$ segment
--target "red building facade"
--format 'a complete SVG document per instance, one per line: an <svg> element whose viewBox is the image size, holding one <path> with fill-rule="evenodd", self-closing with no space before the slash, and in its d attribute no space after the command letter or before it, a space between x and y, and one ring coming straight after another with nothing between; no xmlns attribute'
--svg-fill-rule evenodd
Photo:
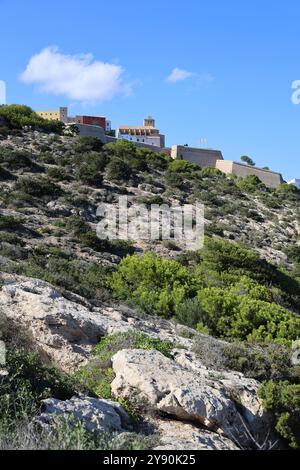
<svg viewBox="0 0 300 470"><path fill-rule="evenodd" d="M98 126L106 130L106 118L101 116L76 116L76 120L79 124L92 125Z"/></svg>

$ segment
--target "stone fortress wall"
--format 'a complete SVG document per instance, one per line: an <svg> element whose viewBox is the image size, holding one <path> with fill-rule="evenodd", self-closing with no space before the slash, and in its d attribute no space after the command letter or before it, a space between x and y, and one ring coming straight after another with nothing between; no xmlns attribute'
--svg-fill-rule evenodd
<svg viewBox="0 0 300 470"><path fill-rule="evenodd" d="M215 150L196 148L188 147L186 146L176 145L172 146L171 153L171 157L174 159L186 160L200 165L202 167L215 167L218 160L223 160L223 157L221 151Z"/></svg>
<svg viewBox="0 0 300 470"><path fill-rule="evenodd" d="M245 164L227 160L224 160L221 151L215 150L196 148L176 145L172 147L171 152L172 159L186 160L190 162L195 163L202 167L211 167L216 168L226 174L233 174L239 177L244 178L250 175L256 175L267 187L274 188L278 188L283 181L282 174L272 171L253 167Z"/></svg>
<svg viewBox="0 0 300 470"><path fill-rule="evenodd" d="M282 175L279 173L272 171L258 168L232 161L224 160L217 160L216 164L216 168L226 174L233 174L239 177L244 178L250 175L254 175L258 177L267 187L273 188L277 188L282 184L283 180Z"/></svg>

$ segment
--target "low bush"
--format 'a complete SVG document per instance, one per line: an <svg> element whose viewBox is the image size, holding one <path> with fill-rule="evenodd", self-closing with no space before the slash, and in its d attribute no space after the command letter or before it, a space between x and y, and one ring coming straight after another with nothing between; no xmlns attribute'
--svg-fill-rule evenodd
<svg viewBox="0 0 300 470"><path fill-rule="evenodd" d="M61 372L53 366L48 367L43 364L35 353L30 353L22 351L8 351L6 357L6 368L8 375L4 376L1 381L0 396L0 428L6 428L13 420L20 420L33 416L39 412L40 404L41 400L50 396L60 399L67 399L74 395L75 391L75 383L71 377Z"/></svg>
<svg viewBox="0 0 300 470"><path fill-rule="evenodd" d="M32 159L32 155L25 151L14 151L6 149L2 149L0 153L0 162L9 170L18 170L23 169L33 171L38 171L36 170L42 171L43 169L36 164Z"/></svg>
<svg viewBox="0 0 300 470"><path fill-rule="evenodd" d="M12 216L7 216L0 214L0 230L10 230L15 231L13 230L18 230L22 229L22 221L20 218L16 218Z"/></svg>
<svg viewBox="0 0 300 470"><path fill-rule="evenodd" d="M39 245L29 255L26 263L20 263L18 271L19 273L30 277L39 278L55 285L63 291L65 290L73 292L94 301L107 299L108 295L107 291L109 279L110 270L98 264L85 262L77 259L69 253L63 252L57 248L44 245Z"/></svg>
<svg viewBox="0 0 300 470"><path fill-rule="evenodd" d="M47 177L55 181L70 181L71 177L71 176L64 168L58 167L52 167L47 170Z"/></svg>
<svg viewBox="0 0 300 470"><path fill-rule="evenodd" d="M173 260L161 259L150 252L141 257L137 255L124 258L118 266L118 271L112 274L112 280L111 284L114 295L117 299L129 302L141 308L148 313L155 313L168 318L172 317L175 313L178 306L186 299L196 295L197 287L197 282L188 269L182 266L177 262Z"/></svg>
<svg viewBox="0 0 300 470"><path fill-rule="evenodd" d="M254 175L249 175L244 178L239 179L237 183L238 188L242 191L250 193L255 193L259 191L263 191L267 192L267 188L266 187L258 177Z"/></svg>
<svg viewBox="0 0 300 470"><path fill-rule="evenodd" d="M60 196L63 192L61 188L57 185L45 177L41 178L31 178L21 177L15 184L15 188L16 190L37 198L44 197L56 197Z"/></svg>
<svg viewBox="0 0 300 470"><path fill-rule="evenodd" d="M14 179L13 175L8 171L1 166L0 167L0 181L6 181Z"/></svg>
<svg viewBox="0 0 300 470"><path fill-rule="evenodd" d="M287 381L283 381L276 383L272 381L268 381L263 384L259 390L259 395L262 400L265 409L274 415L274 421L275 428L279 435L287 441L290 446L295 449L300 449L300 384L293 384Z"/></svg>
<svg viewBox="0 0 300 470"><path fill-rule="evenodd" d="M103 146L103 144L101 140L95 137L91 137L83 136L82 137L78 137L77 141L74 147L75 151L79 154L93 151L98 152L102 150Z"/></svg>
<svg viewBox="0 0 300 470"><path fill-rule="evenodd" d="M132 175L132 170L128 164L124 161L119 158L113 158L109 163L107 166L107 178L112 181L128 181Z"/></svg>
<svg viewBox="0 0 300 470"><path fill-rule="evenodd" d="M54 121L46 120L36 114L30 107L22 105L13 104L11 105L0 105L0 117L2 117L6 123L7 128L11 131L12 130L20 130L26 126L31 129L35 129L50 133L54 133L61 134L64 127L63 123L59 121Z"/></svg>

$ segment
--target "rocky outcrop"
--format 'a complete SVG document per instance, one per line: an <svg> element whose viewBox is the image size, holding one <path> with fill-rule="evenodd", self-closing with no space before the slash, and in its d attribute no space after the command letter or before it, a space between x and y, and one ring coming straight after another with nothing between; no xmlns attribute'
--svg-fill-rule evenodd
<svg viewBox="0 0 300 470"><path fill-rule="evenodd" d="M202 430L190 424L172 420L157 420L155 423L155 427L160 443L154 450L214 450L239 450L239 449L234 442L224 436L214 433Z"/></svg>
<svg viewBox="0 0 300 470"><path fill-rule="evenodd" d="M202 368L199 362L190 367L189 358L184 361L183 355L178 354L177 361L166 357L156 350L147 351L143 350L124 350L117 353L113 358L113 367L116 377L112 384L112 390L115 395L127 398L137 397L139 403L145 403L146 408L193 424L226 436L236 442L240 442L244 445L249 445L248 431L259 438L266 434L267 420L263 413L257 394L258 383L243 377L241 386L238 385L238 376L227 374L220 381L214 376L214 371L209 372ZM185 363L185 366L178 362Z"/></svg>
<svg viewBox="0 0 300 470"><path fill-rule="evenodd" d="M20 326L24 328L43 357L59 365L63 370L70 371L77 369L89 360L91 348L99 342L100 338L106 335L131 329L145 332L154 337L168 340L175 344L192 345L191 341L185 338L179 337L175 327L171 322L154 319L143 319L133 316L133 312L128 309L115 308L103 305L103 307L92 307L85 299L70 293L70 300L65 297L49 283L40 280L14 275L4 274L0 277L4 285L0 291L0 307L7 316L17 321Z"/></svg>
<svg viewBox="0 0 300 470"><path fill-rule="evenodd" d="M55 399L47 399L42 401L42 407L43 413L38 417L34 421L43 425L47 425L51 426L52 418L55 415L71 416L80 421L87 430L95 433L106 432L122 432L130 428L130 419L128 415L120 404L109 400L86 397L74 397L69 400L63 401Z"/></svg>
<svg viewBox="0 0 300 470"><path fill-rule="evenodd" d="M111 385L114 397L128 398L130 402L136 400L144 420L153 420L153 433L157 434L160 440L159 449L227 449L255 447L254 441L263 442L269 430L268 418L263 412L257 393L259 383L237 372L229 371L214 371L204 354L220 354L225 343L219 340L197 334L191 330L168 321L145 316L141 318L128 308L107 306L95 307L83 298L71 293L62 294L48 282L5 273L2 277L3 284L0 294L0 308L6 316L13 319L30 337L32 342L44 358L55 363L67 371L73 371L89 361L91 349L103 336L131 329L144 332L153 337L172 342L174 346L171 359L154 350L122 350L113 357L113 369L116 376ZM114 432L128 431L128 421L119 404L113 402L85 397L64 401L48 399L44 403L44 411L39 421L48 424L53 414L72 414L79 419L91 430L109 429ZM192 351L196 341L200 341L204 347L201 361ZM155 417L151 418L152 410Z"/></svg>

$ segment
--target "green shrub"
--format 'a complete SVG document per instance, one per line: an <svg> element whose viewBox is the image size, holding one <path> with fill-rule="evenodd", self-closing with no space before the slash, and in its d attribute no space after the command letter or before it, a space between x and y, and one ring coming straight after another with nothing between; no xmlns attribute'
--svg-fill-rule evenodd
<svg viewBox="0 0 300 470"><path fill-rule="evenodd" d="M164 204L164 200L161 196L157 195L153 195L155 196L147 197L140 197L137 199L137 203L140 204L149 206L154 205L159 205Z"/></svg>
<svg viewBox="0 0 300 470"><path fill-rule="evenodd" d="M25 169L33 171L40 170L43 170L31 160L32 155L25 151L13 151L5 149L2 149L0 155L0 162L5 165L8 170L14 170Z"/></svg>
<svg viewBox="0 0 300 470"><path fill-rule="evenodd" d="M17 246L24 247L26 243L18 236L13 233L9 232L0 232L0 242L6 242L13 245ZM0 227L2 231L1 224L1 215L0 217Z"/></svg>
<svg viewBox="0 0 300 470"><path fill-rule="evenodd" d="M101 140L95 137L92 137L85 136L81 137L78 137L75 147L75 151L78 153L82 153L89 152L93 151L98 152L102 150L103 144Z"/></svg>
<svg viewBox="0 0 300 470"><path fill-rule="evenodd" d="M275 428L279 435L285 439L293 449L300 449L300 385L296 384L292 384L287 381L284 381L277 383L269 381L263 384L259 390L259 395L262 400L265 409L273 413L275 422Z"/></svg>
<svg viewBox="0 0 300 470"><path fill-rule="evenodd" d="M16 218L12 216L7 216L0 214L0 230L18 230L22 229L22 220L18 218Z"/></svg>
<svg viewBox="0 0 300 470"><path fill-rule="evenodd" d="M137 255L124 258L118 266L118 271L112 275L112 287L114 295L117 299L124 300L140 307L145 311L149 313L156 313L162 316L169 317L174 315L179 304L186 299L196 295L197 282L188 269L182 266L177 262L173 260L161 259L150 252L141 257Z"/></svg>
<svg viewBox="0 0 300 470"><path fill-rule="evenodd" d="M30 253L26 262L19 265L19 273L30 277L39 278L55 285L63 290L67 290L78 294L91 300L104 299L108 298L107 290L109 273L109 269L95 263L89 263L76 259L69 253L63 252L56 248L44 245L36 246L34 251Z"/></svg>
<svg viewBox="0 0 300 470"><path fill-rule="evenodd" d="M139 149L139 153L143 155L142 156L146 158L147 163L150 168L157 171L158 170L166 170L170 162L173 161L170 156L166 155L167 154L152 152L146 149Z"/></svg>
<svg viewBox="0 0 300 470"><path fill-rule="evenodd" d="M184 189L185 185L184 184L184 177L180 174L170 171L166 171L165 174L165 179L166 185L168 185L172 187L180 189Z"/></svg>
<svg viewBox="0 0 300 470"><path fill-rule="evenodd" d="M277 193L285 195L291 194L295 194L299 193L299 191L297 187L291 184L284 183L280 185L277 190Z"/></svg>
<svg viewBox="0 0 300 470"><path fill-rule="evenodd" d="M93 167L94 166L89 166L85 164L82 164L77 168L76 173L76 179L87 185L99 187L102 184L103 180L103 176L99 171L95 171Z"/></svg>
<svg viewBox="0 0 300 470"><path fill-rule="evenodd" d="M198 325L200 330L200 322L202 322L203 317L201 304L197 298L188 299L178 305L175 317L178 322L184 325L194 328ZM209 331L208 329L205 331Z"/></svg>
<svg viewBox="0 0 300 470"><path fill-rule="evenodd" d="M34 197L40 198L41 197L50 197L48 198L60 196L63 192L61 188L46 178L30 178L22 177L17 181L15 185L15 189L19 191Z"/></svg>
<svg viewBox="0 0 300 470"><path fill-rule="evenodd" d="M171 352L174 346L169 342L153 338L141 332L130 330L122 333L116 333L103 338L98 345L94 348L93 353L103 364L110 364L113 355L114 355L119 351L125 349L142 349L149 350L154 349L160 352L167 357L171 357Z"/></svg>
<svg viewBox="0 0 300 470"><path fill-rule="evenodd" d="M174 160L168 164L168 171L178 173L190 173L194 171L198 171L199 170L199 166L184 160Z"/></svg>
<svg viewBox="0 0 300 470"><path fill-rule="evenodd" d="M254 175L249 175L244 178L241 178L237 183L238 188L243 191L251 193L254 193L258 191L267 191L266 187L258 177Z"/></svg>
<svg viewBox="0 0 300 470"><path fill-rule="evenodd" d="M69 181L71 178L69 173L64 169L60 167L52 167L47 170L47 177L56 181Z"/></svg>
<svg viewBox="0 0 300 470"><path fill-rule="evenodd" d="M0 181L5 181L9 180L14 179L13 175L8 171L1 166L0 167Z"/></svg>
<svg viewBox="0 0 300 470"><path fill-rule="evenodd" d="M107 167L107 178L113 181L125 181L129 180L132 175L132 171L129 165L124 161L118 158L113 158L109 163Z"/></svg>
<svg viewBox="0 0 300 470"><path fill-rule="evenodd" d="M300 318L296 315L281 307L273 303L252 299L247 296L236 295L232 292L217 288L207 288L199 291L198 296L203 312L201 320L211 331L214 335L229 338L235 338L241 340L255 341L260 342L276 340L282 342L290 342L297 339L300 335Z"/></svg>
<svg viewBox="0 0 300 470"><path fill-rule="evenodd" d="M22 419L35 415L39 410L40 402L43 398L52 397L60 399L64 399L71 398L75 392L75 383L72 378L52 366L44 366L36 354L23 351L8 351L6 357L6 369L9 374L2 379L0 393L0 428L7 427L14 419Z"/></svg>
<svg viewBox="0 0 300 470"><path fill-rule="evenodd" d="M63 123L59 121L50 121L44 119L36 114L30 107L22 105L13 104L11 105L0 105L0 117L4 118L6 125L9 129L15 130L21 129L25 126L46 132L52 132L56 133L61 134L64 127Z"/></svg>

